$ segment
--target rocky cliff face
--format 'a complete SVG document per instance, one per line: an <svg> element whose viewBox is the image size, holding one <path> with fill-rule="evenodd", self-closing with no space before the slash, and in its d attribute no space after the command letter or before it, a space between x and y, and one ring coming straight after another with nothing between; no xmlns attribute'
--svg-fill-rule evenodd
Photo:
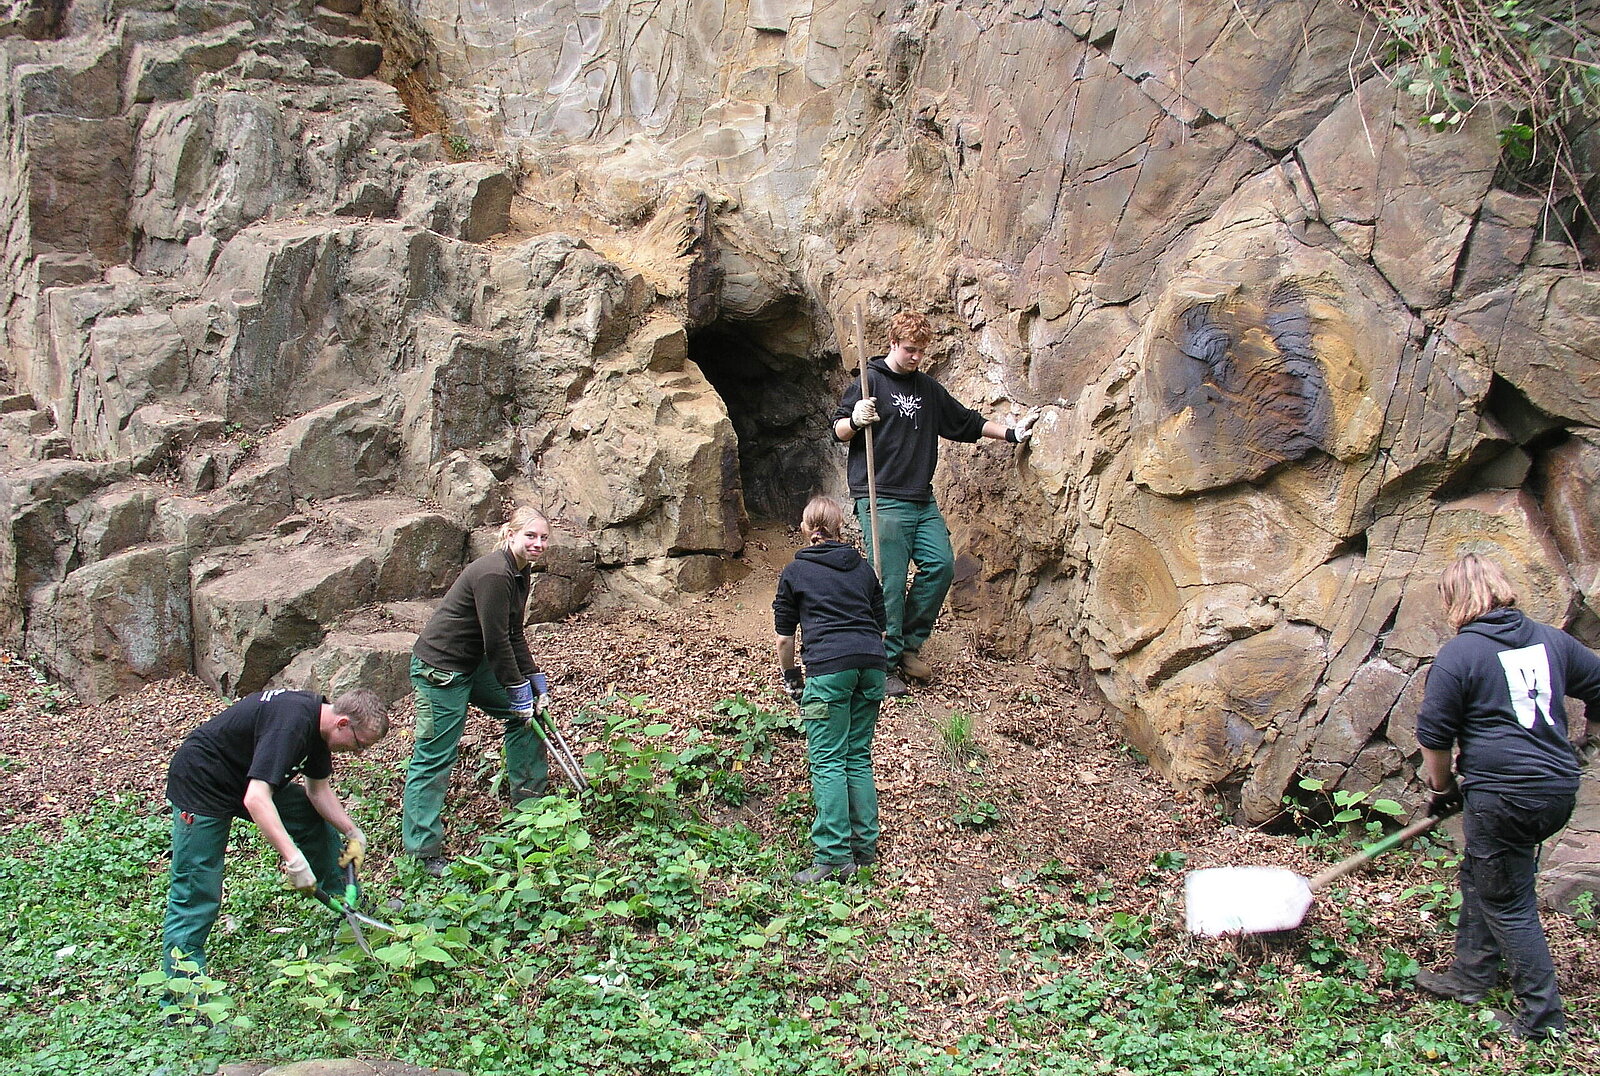
<svg viewBox="0 0 1600 1076"><path fill-rule="evenodd" d="M799 0L657 4L420 0L279 3L17 3L7 44L7 364L14 394L0 408L9 448L4 626L94 694L194 664L226 690L248 690L284 670L356 668L379 636L406 640L406 600L436 592L506 496L536 495L567 519L572 535L546 589L549 616L587 600L597 572L611 600L668 600L724 578L747 517L789 519L812 489L841 487L824 417L858 355L849 327L859 309L873 343L897 308L926 308L940 327L935 371L962 399L999 416L1043 405L1042 431L1030 449L952 446L939 485L961 557L953 610L996 647L1091 669L1140 746L1177 782L1235 789L1245 818L1267 819L1298 775L1394 794L1412 781L1415 715L1427 659L1444 636L1433 593L1438 570L1462 550L1491 551L1511 568L1534 615L1595 637L1600 583L1600 285L1548 231L1541 200L1496 187L1498 124L1485 110L1450 132L1420 127L1414 103L1363 67L1375 31L1332 0L1195 5L1090 0L852 5ZM337 626L352 607L367 610L366 634Z"/></svg>

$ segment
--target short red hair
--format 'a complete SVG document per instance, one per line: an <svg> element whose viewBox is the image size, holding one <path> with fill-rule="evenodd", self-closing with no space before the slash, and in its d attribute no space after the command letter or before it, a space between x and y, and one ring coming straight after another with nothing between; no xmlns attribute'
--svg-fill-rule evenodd
<svg viewBox="0 0 1600 1076"><path fill-rule="evenodd" d="M934 334L930 320L922 313L902 310L891 319L888 326L890 345L903 342L919 347L926 347L932 342Z"/></svg>

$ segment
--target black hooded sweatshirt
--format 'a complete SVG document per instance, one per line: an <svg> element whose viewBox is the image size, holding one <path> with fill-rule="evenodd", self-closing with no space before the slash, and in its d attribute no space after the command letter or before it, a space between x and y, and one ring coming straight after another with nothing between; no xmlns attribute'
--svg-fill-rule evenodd
<svg viewBox="0 0 1600 1076"><path fill-rule="evenodd" d="M1467 624L1441 648L1428 673L1423 704L1417 720L1417 738L1422 747L1444 751L1459 743L1458 768L1461 786L1468 791L1554 795L1576 793L1579 780L1579 760L1568 738L1564 696L1584 700L1589 719L1600 718L1600 659L1567 633L1530 619L1515 608L1499 608Z"/></svg>
<svg viewBox="0 0 1600 1076"><path fill-rule="evenodd" d="M775 631L779 636L794 636L797 625L801 630L806 674L816 676L850 669L887 667L883 637L886 621L882 589L872 568L854 547L837 541L827 541L802 548L781 574L773 604Z"/></svg>
<svg viewBox="0 0 1600 1076"><path fill-rule="evenodd" d="M920 371L896 374L881 355L868 363L870 394L876 398L879 420L873 427L876 491L879 496L918 503L933 501L932 483L937 463L939 438L968 443L979 441L986 421L981 414L960 404L934 378ZM857 499L868 497L864 436L856 436L849 441L847 469L850 494ZM835 410L832 422L849 417L861 396L860 382L854 380Z"/></svg>

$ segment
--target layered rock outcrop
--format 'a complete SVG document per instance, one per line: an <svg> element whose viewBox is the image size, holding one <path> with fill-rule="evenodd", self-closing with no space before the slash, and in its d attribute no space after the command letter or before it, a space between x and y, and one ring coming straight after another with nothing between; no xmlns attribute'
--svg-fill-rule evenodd
<svg viewBox="0 0 1600 1076"><path fill-rule="evenodd" d="M370 0L364 5L99 3L8 39L8 372L4 628L65 670L111 667L99 692L182 665L184 632L205 675L234 691L294 670L355 667L359 645L329 621L354 604L381 628L387 603L433 594L457 560L428 563L398 529L423 518L460 557L507 497L536 496L565 521L573 561L543 591L549 617L590 599L667 601L725 578L747 517L788 518L808 491L842 488L825 414L859 356L849 328L860 310L873 341L900 307L928 309L940 328L935 371L959 397L1000 417L1042 405L1041 433L1027 450L952 447L938 483L961 557L951 610L993 647L1091 670L1135 741L1175 782L1227 790L1250 821L1272 818L1299 777L1402 795L1414 787L1414 722L1427 662L1444 635L1432 591L1441 566L1466 549L1492 552L1511 568L1531 613L1597 640L1600 593L1600 291L1537 196L1500 186L1498 120L1486 107L1448 131L1418 124L1417 104L1366 64L1375 30L1344 3L983 2L856 6L789 0L653 5ZM126 609L123 626L83 632L70 619L87 607ZM164 646L132 648L140 624L162 624ZM339 543L362 510L360 555Z"/></svg>
<svg viewBox="0 0 1600 1076"><path fill-rule="evenodd" d="M394 651L391 631L350 629L399 620L388 605L440 594L512 499L534 499L564 519L567 548L538 582L537 614L554 619L590 601L598 568L652 579L672 569L680 585L715 586L741 544L737 450L726 408L687 353L685 329L644 281L571 236L549 233L505 240L515 178L502 163L451 160L451 143L415 132L398 91L374 77L383 52L354 4L122 4L75 3L49 33L7 39L6 189L15 220L3 254L14 286L6 314L6 575L0 614L5 632L94 699L191 668L228 695L316 669L333 690L374 667L350 656L366 638L376 655ZM405 689L390 660L380 678L394 694Z"/></svg>

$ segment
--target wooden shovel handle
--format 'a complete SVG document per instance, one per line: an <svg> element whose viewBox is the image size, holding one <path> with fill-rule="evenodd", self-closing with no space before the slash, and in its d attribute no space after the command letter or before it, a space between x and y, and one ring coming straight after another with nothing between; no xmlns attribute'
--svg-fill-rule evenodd
<svg viewBox="0 0 1600 1076"><path fill-rule="evenodd" d="M871 532L869 539L872 567L881 580L881 564L879 548L873 433L872 425L868 424L863 429L869 508L869 525ZM865 339L861 308L858 303L854 310L854 334L859 363L861 390L861 397L865 400L870 394L868 371L868 358L865 351Z"/></svg>
<svg viewBox="0 0 1600 1076"><path fill-rule="evenodd" d="M1432 830L1442 821L1443 816L1427 816L1368 846L1351 856L1331 866L1311 879L1309 885L1312 892L1320 892L1335 881L1357 870L1376 857L1403 843Z"/></svg>

